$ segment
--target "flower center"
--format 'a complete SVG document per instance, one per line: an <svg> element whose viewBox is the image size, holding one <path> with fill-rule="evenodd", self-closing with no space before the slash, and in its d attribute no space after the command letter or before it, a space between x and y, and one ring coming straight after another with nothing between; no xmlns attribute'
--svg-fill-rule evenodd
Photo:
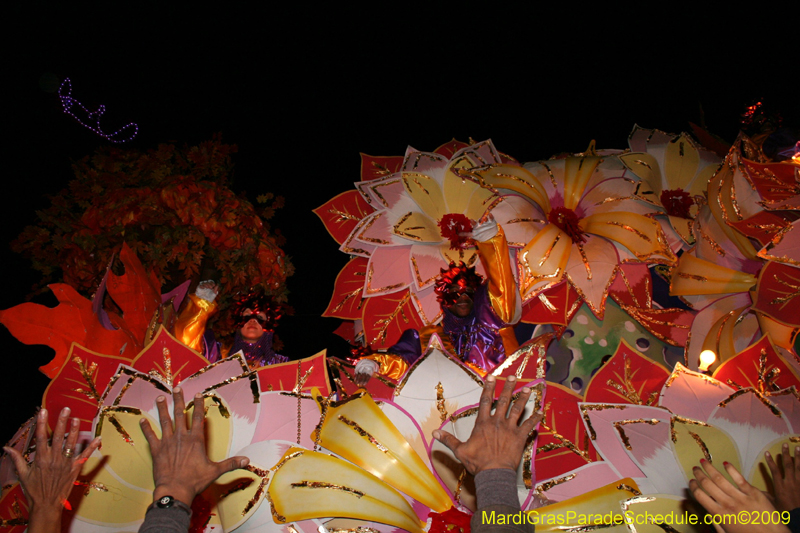
<svg viewBox="0 0 800 533"><path fill-rule="evenodd" d="M691 196L681 188L672 190L663 190L660 196L660 201L665 208L668 215L683 218L691 218L690 209L694 202Z"/></svg>
<svg viewBox="0 0 800 533"><path fill-rule="evenodd" d="M444 214L444 216L438 223L442 237L450 241L450 248L456 250L463 248L467 242L466 238L460 236L459 233L468 233L472 231L472 225L468 217L462 214L454 213Z"/></svg>
<svg viewBox="0 0 800 533"><path fill-rule="evenodd" d="M584 233L579 226L579 219L573 210L563 207L558 207L549 212L548 218L549 221L563 231L568 234L574 243L582 243L587 240Z"/></svg>

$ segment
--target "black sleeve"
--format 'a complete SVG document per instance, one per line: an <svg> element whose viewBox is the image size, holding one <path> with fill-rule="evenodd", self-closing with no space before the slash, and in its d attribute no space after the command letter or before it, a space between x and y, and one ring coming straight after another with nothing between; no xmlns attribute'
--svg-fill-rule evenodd
<svg viewBox="0 0 800 533"><path fill-rule="evenodd" d="M188 533L190 522L190 517L185 510L175 507L166 509L152 508L147 511L144 521L140 527L139 533Z"/></svg>

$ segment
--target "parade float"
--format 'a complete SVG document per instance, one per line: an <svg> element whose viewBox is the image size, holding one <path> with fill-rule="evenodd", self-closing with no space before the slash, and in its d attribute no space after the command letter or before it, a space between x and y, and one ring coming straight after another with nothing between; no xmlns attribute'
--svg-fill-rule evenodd
<svg viewBox="0 0 800 533"><path fill-rule="evenodd" d="M598 149L522 164L487 141L449 142L428 153L409 147L402 156L362 156L361 174L354 186L314 210L349 260L337 278L325 316L341 318L359 356L388 349L408 330L435 326L443 317L434 289L435 278L453 260L484 269L471 242L454 243L452 221L496 220L505 233L523 311L516 333L521 346L490 372L502 381L511 376L534 391L525 411L543 410L544 419L526 449L516 478L521 509L537 511L539 530L664 531L661 523L625 523L626 514L676 515L695 509L686 488L700 459L733 464L755 487L766 488L764 452L778 453L782 444L800 440L800 365L796 347L800 317L800 233L796 233L800 155L769 158L754 139L743 133L725 153L713 153L687 134L675 135L635 126L624 149ZM107 271L105 285L118 310L81 297L70 284L51 285L61 304L54 310L23 304L0 313L0 320L23 342L49 344L57 354L46 368L52 380L41 402L53 418L64 405L80 418L84 441L100 434L104 445L88 462L70 499L65 526L73 531L135 532L152 498L151 458L137 419L156 420L155 398L180 385L188 395L204 395L212 461L239 454L251 458L249 467L224 475L193 503L193 531L372 532L466 531L476 505L473 480L449 450L430 436L441 427L464 441L471 433L486 373L463 364L438 334L430 335L423 354L397 380L377 375L364 389L355 386L353 361L329 359L325 352L277 365L251 369L239 354L211 364L172 335L164 317L177 312L180 297L161 294L161 284L129 247L118 253L125 274ZM2 526L15 532L25 528L26 504L10 460L0 461ZM34 459L31 422L23 426L9 444ZM60 313L61 331L47 331L24 317L40 313ZM702 531L706 525L670 525L677 531ZM577 522L580 516L600 517L590 523Z"/></svg>

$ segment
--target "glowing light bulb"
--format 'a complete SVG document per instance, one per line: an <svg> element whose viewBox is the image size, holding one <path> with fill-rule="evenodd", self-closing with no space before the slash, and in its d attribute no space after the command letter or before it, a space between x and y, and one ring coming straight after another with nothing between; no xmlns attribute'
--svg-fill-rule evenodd
<svg viewBox="0 0 800 533"><path fill-rule="evenodd" d="M703 372L707 371L712 364L716 361L717 357L715 353L711 350L703 350L700 354L699 359L700 363L699 366L699 370Z"/></svg>

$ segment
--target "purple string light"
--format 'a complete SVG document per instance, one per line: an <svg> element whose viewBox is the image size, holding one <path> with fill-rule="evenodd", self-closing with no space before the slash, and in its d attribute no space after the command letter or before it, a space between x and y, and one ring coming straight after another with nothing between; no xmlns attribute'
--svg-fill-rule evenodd
<svg viewBox="0 0 800 533"><path fill-rule="evenodd" d="M71 96L72 90L71 82L69 78L65 78L58 90L58 95L61 101L64 112L72 117L81 124L94 132L100 136L114 143L121 143L126 142L134 138L138 133L138 125L133 122L110 134L104 133L100 127L100 119L105 111L105 106L101 104L95 111L91 111L86 107ZM73 105L77 105L86 115L88 120L85 122L72 111ZM94 118L94 126L87 122ZM121 138L125 133L129 133L126 138Z"/></svg>

